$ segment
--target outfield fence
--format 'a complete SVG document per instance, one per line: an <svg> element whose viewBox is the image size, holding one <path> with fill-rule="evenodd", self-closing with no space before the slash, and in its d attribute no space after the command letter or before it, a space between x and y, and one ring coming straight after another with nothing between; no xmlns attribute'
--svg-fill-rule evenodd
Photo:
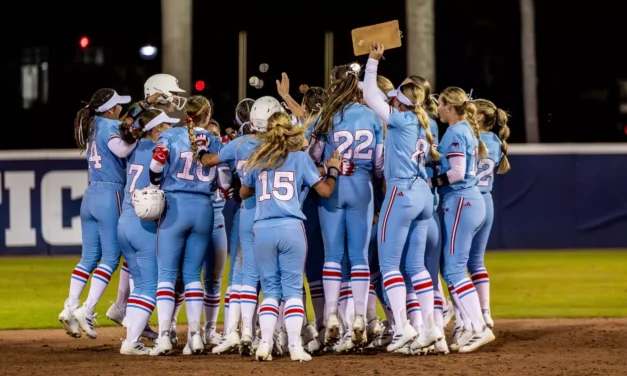
<svg viewBox="0 0 627 376"><path fill-rule="evenodd" d="M497 175L494 187L495 221L488 248L501 250L526 249L627 248L627 144L524 144L510 146L509 156L512 169L507 175ZM74 150L49 150L45 151L0 151L0 222L2 226L0 233L0 255L32 255L79 254L81 241L80 204L87 182L85 157ZM225 217L229 225L233 207L230 203L225 208Z"/></svg>

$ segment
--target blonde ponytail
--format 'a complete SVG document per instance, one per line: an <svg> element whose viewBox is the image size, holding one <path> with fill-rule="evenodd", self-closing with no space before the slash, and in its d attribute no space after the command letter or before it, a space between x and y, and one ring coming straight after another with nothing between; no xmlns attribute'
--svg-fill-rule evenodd
<svg viewBox="0 0 627 376"><path fill-rule="evenodd" d="M420 106L416 106L411 110L417 117L421 126L425 131L427 140L429 144L429 149L428 153L429 157L432 161L436 161L440 159L441 155L437 151L434 144L434 137L430 130L430 121L428 116L425 110Z"/></svg>
<svg viewBox="0 0 627 376"><path fill-rule="evenodd" d="M485 144L480 138L479 128L478 124L476 120L476 114L477 110L474 104L466 100L463 105L466 120L470 125L473 132L478 141L479 146L478 148L479 154L479 158L484 158L488 157L488 150Z"/></svg>
<svg viewBox="0 0 627 376"><path fill-rule="evenodd" d="M507 155L508 145L507 140L510 135L510 130L508 126L508 114L504 111L500 109L496 109L497 121L501 129L499 131L498 136L501 141L501 148L503 155L497 171L498 174L504 174L510 170L511 168Z"/></svg>
<svg viewBox="0 0 627 376"><path fill-rule="evenodd" d="M305 143L304 134L306 128L301 126L295 126L288 115L281 112L272 114L268 120L268 127L266 132L256 134L255 136L261 143L253 153L244 165L244 169L248 169L265 168L274 169L282 166L290 152L300 151Z"/></svg>

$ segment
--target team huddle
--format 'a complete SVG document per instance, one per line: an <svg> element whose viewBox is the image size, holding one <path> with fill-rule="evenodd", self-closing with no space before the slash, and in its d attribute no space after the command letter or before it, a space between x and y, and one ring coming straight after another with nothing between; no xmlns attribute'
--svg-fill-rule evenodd
<svg viewBox="0 0 627 376"><path fill-rule="evenodd" d="M75 141L88 160L89 185L81 203L83 255L71 274L69 294L59 319L69 336L96 338L94 309L123 257L117 298L105 315L127 329L119 353L126 355L166 355L178 344L176 323L180 308L185 302L188 326L184 355L239 352L263 362L287 353L294 361L310 361L316 352L353 352L372 347L410 355L472 352L495 339L490 311L490 282L483 260L494 216L491 192L495 172L506 173L510 167L507 158L508 114L489 100L472 98L461 89L452 86L433 96L428 80L412 75L395 88L387 78L376 74L385 47L375 42L364 71L357 63L335 67L329 88L308 87L300 104L289 95L289 81L285 73L276 86L283 103L270 96L242 100L235 109L236 130L221 138L221 128L212 118L212 102L200 95L185 98L176 78L167 74L152 75L144 85L145 97L121 116L121 105L132 101L111 89L99 89L77 114L74 125ZM230 256L226 294L221 297L221 282L228 252ZM308 322L305 277L315 320ZM453 337L446 342L444 328L454 315ZM156 307L159 329L153 332L148 321ZM224 309L224 333L216 331L220 308ZM224 212L231 209L233 222L227 235ZM79 299L91 275L91 286L82 306ZM437 120L449 125L440 140ZM386 320L377 318L377 300L384 309ZM177 109L186 114L183 120L167 115ZM143 344L141 337L155 341L152 348Z"/></svg>

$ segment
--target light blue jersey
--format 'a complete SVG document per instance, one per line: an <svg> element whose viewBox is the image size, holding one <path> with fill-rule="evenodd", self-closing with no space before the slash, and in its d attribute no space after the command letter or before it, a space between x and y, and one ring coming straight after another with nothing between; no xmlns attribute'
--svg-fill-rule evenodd
<svg viewBox="0 0 627 376"><path fill-rule="evenodd" d="M429 144L426 138L426 131L419 123L418 119L414 113L408 111L402 112L390 106L390 114L387 135L385 141L385 150L384 173L385 177L388 182L399 179L412 179L418 177L427 180L427 172L425 166L425 159L428 154Z"/></svg>
<svg viewBox="0 0 627 376"><path fill-rule="evenodd" d="M164 168L161 189L165 192L176 192L199 193L211 196L211 187L216 175L216 168L203 168L201 163L197 160L194 160L194 154L191 148L188 131L186 127L177 127L162 132L157 143L165 147L169 150L168 160ZM204 133L208 139L208 153L216 153L220 150L221 142L214 135L201 128L194 128L194 136Z"/></svg>
<svg viewBox="0 0 627 376"><path fill-rule="evenodd" d="M333 133L329 134L324 137L324 142L323 161L328 160L333 154L337 150L342 159L351 161L355 164L356 169L353 175L362 175L370 176L376 164L377 158L377 145L379 145L379 159L382 155L383 135L382 122L374 112L364 105L358 104L351 104L345 108L343 116L339 113L335 114L333 118Z"/></svg>
<svg viewBox="0 0 627 376"><path fill-rule="evenodd" d="M489 132L481 132L480 137L488 149L488 157L483 159L479 160L477 176L479 189L481 193L485 193L493 191L492 190L495 170L497 169L503 156L502 147L502 143L498 136L492 132L488 131Z"/></svg>
<svg viewBox="0 0 627 376"><path fill-rule="evenodd" d="M255 190L256 199L258 203L255 215L255 222L271 219L284 218L292 218L302 220L306 219L301 209L302 205L299 195L303 186L312 187L320 181L321 177L315 165L307 153L299 151L290 153L282 166L276 169L255 169L246 173L243 184Z"/></svg>
<svg viewBox="0 0 627 376"><path fill-rule="evenodd" d="M428 178L433 178L433 177L441 174L441 166L439 161L431 161L427 154L426 170ZM436 149L439 143L439 128L437 122L433 119L429 118L430 124L430 130L434 138L433 145ZM434 207L437 207L439 201L439 197L436 193L436 188L432 188L432 192L434 195Z"/></svg>
<svg viewBox="0 0 627 376"><path fill-rule="evenodd" d="M105 182L125 184L125 170L126 164L125 160L118 157L109 149L108 142L114 138L120 138L119 128L120 122L117 120L113 120L98 116L94 116L91 133L86 150L86 158L88 162L88 178L89 182Z"/></svg>
<svg viewBox="0 0 627 376"><path fill-rule="evenodd" d="M464 178L458 182L440 187L439 191L442 196L453 191L463 190L475 187L477 184L477 175L478 139L475 137L470 125L467 121L461 121L450 126L446 131L441 141L438 146L438 152L442 153L441 163L442 169L441 173L446 173L450 168L450 164L448 158L457 156L466 158L466 168Z"/></svg>
<svg viewBox="0 0 627 376"><path fill-rule="evenodd" d="M221 161L230 165L235 162L236 171L243 181L243 174L242 167L260 142L252 135L243 135L233 140L224 146L220 151L218 157Z"/></svg>
<svg viewBox="0 0 627 376"><path fill-rule="evenodd" d="M124 210L132 208L131 200L133 191L136 189L144 189L150 185L150 176L149 171L154 149L157 143L147 138L142 138L137 142L137 146L127 158L127 167L126 172L127 176L126 183L124 190L124 197L123 208Z"/></svg>
<svg viewBox="0 0 627 376"><path fill-rule="evenodd" d="M218 175L218 178L214 180L212 188L212 192L214 196L213 202L213 206L215 210L221 212L225 205L226 201L220 190L221 183L226 183L231 184L231 170L228 164L223 163L216 166ZM228 178L228 182L223 182L219 181L220 176L225 176L223 177ZM225 171L222 174L221 171Z"/></svg>

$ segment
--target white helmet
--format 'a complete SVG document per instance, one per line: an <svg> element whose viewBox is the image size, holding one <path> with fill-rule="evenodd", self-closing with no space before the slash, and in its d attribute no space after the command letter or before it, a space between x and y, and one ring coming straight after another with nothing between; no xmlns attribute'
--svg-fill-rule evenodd
<svg viewBox="0 0 627 376"><path fill-rule="evenodd" d="M164 93L167 98L159 100L161 104L165 104L172 103L178 110L182 110L186 102L186 98L174 94L177 93L185 93L185 91L178 86L178 81L174 76L167 74L156 74L147 79L144 85L144 92L145 98L157 93Z"/></svg>
<svg viewBox="0 0 627 376"><path fill-rule="evenodd" d="M142 190L138 189L134 190L132 197L132 203L136 214L140 219L147 220L156 220L160 218L165 206L165 196L163 190L147 188Z"/></svg>
<svg viewBox="0 0 627 376"><path fill-rule="evenodd" d="M250 113L250 128L255 131L264 132L267 130L268 120L271 115L277 112L286 112L278 100L270 96L265 96L256 100L254 103Z"/></svg>

